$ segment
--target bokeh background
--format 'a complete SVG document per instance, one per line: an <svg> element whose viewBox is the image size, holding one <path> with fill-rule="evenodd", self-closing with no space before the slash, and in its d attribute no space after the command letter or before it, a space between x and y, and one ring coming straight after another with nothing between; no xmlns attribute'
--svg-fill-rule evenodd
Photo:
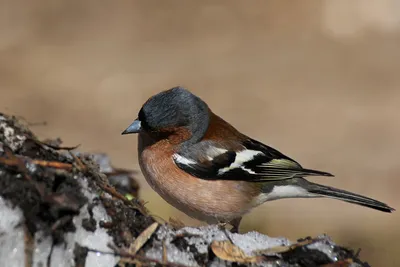
<svg viewBox="0 0 400 267"><path fill-rule="evenodd" d="M278 149L301 162L305 166L334 173L336 178L315 178L315 180L373 197L399 208L400 160L400 0L358 1L337 0L315 1L170 1L26 0L0 0L0 111L25 117L30 122L47 121L47 126L35 126L34 131L42 138L62 137L66 145L82 144L81 150L109 153L118 167L138 169L135 136L121 136L120 132L134 119L142 103L153 94L176 85L184 85L208 102L212 109L247 134ZM388 214L332 200L317 199L273 201L257 208L243 220L242 231L255 229L273 236L286 236L292 239L328 233L337 242L355 249L362 248L361 257L374 266L400 266L398 254L400 247L399 213ZM168 205L149 188L140 174L141 195L150 210L166 220L171 216L191 225L200 225Z"/></svg>

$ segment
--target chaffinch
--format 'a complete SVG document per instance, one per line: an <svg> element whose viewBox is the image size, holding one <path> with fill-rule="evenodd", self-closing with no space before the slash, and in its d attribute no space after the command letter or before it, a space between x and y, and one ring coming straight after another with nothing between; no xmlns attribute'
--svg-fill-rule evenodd
<svg viewBox="0 0 400 267"><path fill-rule="evenodd" d="M151 187L167 202L191 217L209 223L230 223L233 227L232 231L237 231L242 217L253 208L267 201L288 198L307 198L328 197L364 206L385 212L392 212L394 209L379 201L350 192L310 182L303 178L307 176L334 176L330 173L304 168L297 162L273 148L242 134L231 125L212 112L205 102L187 90L181 87L176 87L157 94L148 99L140 110L137 118L122 134L139 133L138 142L139 164L145 178Z"/></svg>

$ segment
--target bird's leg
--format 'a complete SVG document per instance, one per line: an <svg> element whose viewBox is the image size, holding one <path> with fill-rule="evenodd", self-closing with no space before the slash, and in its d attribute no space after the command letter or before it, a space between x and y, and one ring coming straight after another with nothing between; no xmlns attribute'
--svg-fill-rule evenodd
<svg viewBox="0 0 400 267"><path fill-rule="evenodd" d="M219 221L217 225L220 230L223 231L227 238L232 244L233 242L229 234L230 234L228 229L226 229L226 225L229 223L225 222L221 222Z"/></svg>
<svg viewBox="0 0 400 267"><path fill-rule="evenodd" d="M239 231L239 227L242 217L238 217L240 218L237 218L231 221L230 224L234 227L231 230L232 233L238 233Z"/></svg>

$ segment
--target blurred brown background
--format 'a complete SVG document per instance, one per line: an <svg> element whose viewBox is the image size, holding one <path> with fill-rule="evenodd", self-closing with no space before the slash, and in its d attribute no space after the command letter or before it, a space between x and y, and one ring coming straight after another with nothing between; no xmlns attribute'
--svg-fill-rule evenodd
<svg viewBox="0 0 400 267"><path fill-rule="evenodd" d="M33 128L41 138L61 136L66 145L83 144L81 149L109 153L117 166L137 169L136 137L119 134L134 119L142 103L153 94L176 85L186 86L207 101L213 110L245 133L279 149L308 167L333 172L337 178L314 178L319 181L376 198L396 208L400 207L399 187L400 181L400 0L360 1L183 1L170 1L26 0L0 0L0 111L23 116L31 122L47 121L48 125ZM281 200L268 203L246 216L241 231L256 229L272 236L286 236L292 239L326 233L342 244L362 249L361 256L375 266L400 266L400 262L396 254L400 249L399 213L387 214L333 200ZM197 224L172 208L159 198L140 177L143 188L142 195L151 210L166 219L173 216L193 225Z"/></svg>

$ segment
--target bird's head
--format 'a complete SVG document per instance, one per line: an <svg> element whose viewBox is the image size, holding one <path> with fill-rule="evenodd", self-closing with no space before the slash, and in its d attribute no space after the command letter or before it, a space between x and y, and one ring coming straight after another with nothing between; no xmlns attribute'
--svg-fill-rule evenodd
<svg viewBox="0 0 400 267"><path fill-rule="evenodd" d="M182 87L175 87L159 93L149 98L144 104L140 110L137 119L121 133L124 134L128 134L144 132L154 137L163 138L174 133L185 131L190 135L189 139L193 140L192 137L196 136L196 139L204 134L208 127L209 119L209 109L206 103L186 89Z"/></svg>

